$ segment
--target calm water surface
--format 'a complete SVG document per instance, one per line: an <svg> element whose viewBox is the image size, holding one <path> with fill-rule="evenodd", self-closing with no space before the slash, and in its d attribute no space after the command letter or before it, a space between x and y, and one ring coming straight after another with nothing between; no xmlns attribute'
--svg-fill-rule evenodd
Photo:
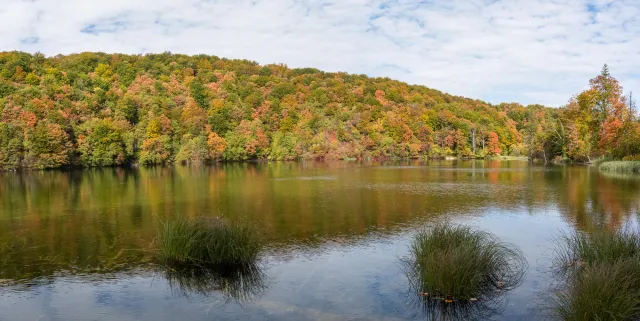
<svg viewBox="0 0 640 321"><path fill-rule="evenodd" d="M379 163L315 162L296 163L234 164L205 167L145 168L137 170L108 169L61 172L0 173L0 320L415 320L432 319L417 302L417 294L410 291L402 262L407 257L410 238L417 230L441 220L480 227L522 248L530 266L521 285L503 294L491 308L463 318L506 320L544 319L548 298L555 281L549 270L554 238L563 231L625 228L636 224L640 206L640 178L605 175L589 167L535 166L523 161L476 161L416 162ZM227 272L203 277L197 273L170 273L155 264L155 244L161 219L177 215L192 217L204 215L251 221L264 231L268 248L256 270Z"/></svg>

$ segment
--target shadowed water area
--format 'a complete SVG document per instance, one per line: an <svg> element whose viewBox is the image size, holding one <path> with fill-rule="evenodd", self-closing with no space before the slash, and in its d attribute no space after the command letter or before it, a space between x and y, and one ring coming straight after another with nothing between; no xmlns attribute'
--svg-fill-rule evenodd
<svg viewBox="0 0 640 321"><path fill-rule="evenodd" d="M468 319L520 320L545 319L548 297L555 282L550 269L553 241L562 231L614 229L635 226L640 207L640 176L607 175L589 167L532 165L525 161L463 161L413 162L362 163L352 162L250 163L195 167L166 167L131 169L110 168L65 172L59 171L0 173L0 320L387 320ZM496 295L492 301L445 311L424 304L409 284L402 261L408 256L410 239L421 228L443 220L477 227L519 247L528 261L528 269L520 285ZM186 217L213 216L253 223L264 233L267 248L256 267L245 270L168 270L157 264L157 238L161 221L176 215Z"/></svg>

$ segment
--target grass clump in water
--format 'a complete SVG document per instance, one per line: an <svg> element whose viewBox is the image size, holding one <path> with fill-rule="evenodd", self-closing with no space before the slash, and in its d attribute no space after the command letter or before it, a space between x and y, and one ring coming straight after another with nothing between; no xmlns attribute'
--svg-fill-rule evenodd
<svg viewBox="0 0 640 321"><path fill-rule="evenodd" d="M640 173L640 161L607 161L599 165L599 169L606 172L627 173Z"/></svg>
<svg viewBox="0 0 640 321"><path fill-rule="evenodd" d="M441 224L418 233L414 238L411 248L412 255L411 270L411 279L414 286L426 297L431 300L441 300L445 303L477 301L486 300L503 290L507 290L515 286L521 281L527 266L526 261L520 251L512 246L501 242L492 234L467 227Z"/></svg>
<svg viewBox="0 0 640 321"><path fill-rule="evenodd" d="M163 222L160 233L160 254L165 263L172 264L233 266L234 265L247 265L255 263L262 246L257 233L251 226L238 223L230 223L217 218L209 218L204 217L195 219L176 218Z"/></svg>
<svg viewBox="0 0 640 321"><path fill-rule="evenodd" d="M640 272L640 265L637 259L632 258L620 260L614 263L598 264L586 267L570 281L566 289L557 293L554 298L554 304L556 308L557 319L570 321L595 320L638 320L640 316Z"/></svg>
<svg viewBox="0 0 640 321"><path fill-rule="evenodd" d="M564 235L560 240L560 244L556 250L555 265L566 277L564 288L556 292L553 299L557 320L640 320L640 236L637 232L621 231L611 233L604 231L589 234L577 232L569 235Z"/></svg>
<svg viewBox="0 0 640 321"><path fill-rule="evenodd" d="M597 264L613 264L620 260L631 258L635 258L640 260L640 237L637 233L628 231L619 231L615 233L611 233L604 231L599 231L591 234L581 233L565 234L560 238L555 257L556 265L563 272L575 270L587 266L591 266Z"/></svg>

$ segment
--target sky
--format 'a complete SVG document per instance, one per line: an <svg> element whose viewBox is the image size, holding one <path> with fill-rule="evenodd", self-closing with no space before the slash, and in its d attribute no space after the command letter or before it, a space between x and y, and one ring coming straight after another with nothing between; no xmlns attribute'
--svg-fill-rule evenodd
<svg viewBox="0 0 640 321"><path fill-rule="evenodd" d="M588 86L588 80L598 74L605 62L627 92L635 90L640 98L640 0L317 0L0 0L0 51L17 50L55 55L91 51L143 54L169 51L186 54L209 54L222 57L248 59L264 64L283 63L291 67L312 67L327 71L343 71L391 78L493 103L514 102L560 106Z"/></svg>

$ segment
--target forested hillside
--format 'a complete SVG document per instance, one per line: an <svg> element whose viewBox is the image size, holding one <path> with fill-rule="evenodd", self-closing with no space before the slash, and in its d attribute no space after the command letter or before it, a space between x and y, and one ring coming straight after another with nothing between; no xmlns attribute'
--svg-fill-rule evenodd
<svg viewBox="0 0 640 321"><path fill-rule="evenodd" d="M0 52L0 169L51 168L70 166L105 166L131 164L154 164L263 159L273 160L393 158L459 156L464 157L509 154L513 155L566 154L575 150L569 144L572 133L566 127L561 134L558 129L568 114L565 110L515 104L491 105L482 101L453 96L422 86L414 86L389 79L339 73L329 73L310 68L292 69L282 65L261 66L252 61L223 59L213 56L192 56L169 54L134 55L89 53L53 57L17 52Z"/></svg>

